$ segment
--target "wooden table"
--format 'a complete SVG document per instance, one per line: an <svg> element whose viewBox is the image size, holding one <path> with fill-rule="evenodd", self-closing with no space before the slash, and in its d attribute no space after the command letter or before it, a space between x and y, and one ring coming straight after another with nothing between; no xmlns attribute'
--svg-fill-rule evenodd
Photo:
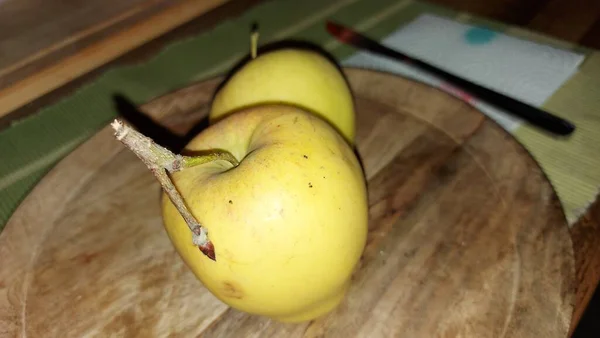
<svg viewBox="0 0 600 338"><path fill-rule="evenodd" d="M10 95L10 100L3 102L0 114L0 129L8 126L11 121L30 114L42 107L54 102L94 79L109 67L141 60L149 57L167 43L208 29L223 20L240 14L261 1L257 0L205 1L182 1L140 0L112 1L109 7L106 1L89 1L83 4L73 1L56 1L51 10L47 1L31 0L5 0L0 6L0 96ZM574 2L563 0L492 0L484 2L472 0L432 0L431 2L549 35L588 47L600 48L600 2L593 0L581 0ZM585 215L571 230L575 252L578 286L573 325L578 323L600 279L600 201L596 201Z"/></svg>

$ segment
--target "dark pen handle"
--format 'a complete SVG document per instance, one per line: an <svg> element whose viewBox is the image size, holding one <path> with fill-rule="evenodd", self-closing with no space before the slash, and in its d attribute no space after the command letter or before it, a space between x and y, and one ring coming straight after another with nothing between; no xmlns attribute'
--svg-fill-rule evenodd
<svg viewBox="0 0 600 338"><path fill-rule="evenodd" d="M451 74L415 59L409 58L409 62L419 68L434 74L455 85L484 101L486 101L502 109L509 111L530 123L557 134L562 135L569 135L574 131L575 127L570 122L532 106L497 92L493 91Z"/></svg>
<svg viewBox="0 0 600 338"><path fill-rule="evenodd" d="M358 44L363 46L376 53L396 59L403 60L420 69L443 79L449 83L459 87L470 94L499 108L504 109L528 122L541 128L560 135L569 135L574 131L575 127L572 123L535 107L514 99L451 74L443 70L384 46L377 42L367 37L354 32L351 33L345 32L342 39L350 41L359 38Z"/></svg>

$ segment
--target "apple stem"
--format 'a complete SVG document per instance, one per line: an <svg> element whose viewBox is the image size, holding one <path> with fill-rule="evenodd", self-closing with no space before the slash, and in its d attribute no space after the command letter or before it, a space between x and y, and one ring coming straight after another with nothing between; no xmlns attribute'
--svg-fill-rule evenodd
<svg viewBox="0 0 600 338"><path fill-rule="evenodd" d="M192 167L206 163L211 162L218 160L225 160L231 163L235 167L239 164L238 160L228 151L215 149L198 156L183 156L179 155L180 159L181 159L179 163L181 166L178 170Z"/></svg>
<svg viewBox="0 0 600 338"><path fill-rule="evenodd" d="M115 137L138 156L152 172L159 182L162 188L175 206L185 221L193 235L192 238L194 244L197 245L202 252L211 259L216 261L213 243L209 240L207 230L196 219L190 212L186 206L180 194L177 190L167 172L175 172L201 164L217 160L225 160L230 162L235 168L239 163L236 158L230 153L224 150L212 150L202 155L196 156L184 156L173 153L167 149L157 144L150 138L144 135L117 119L115 119L111 125L115 131Z"/></svg>
<svg viewBox="0 0 600 338"><path fill-rule="evenodd" d="M252 59L256 58L257 54L258 42L259 34L257 26L254 26L250 36L251 51L251 55Z"/></svg>

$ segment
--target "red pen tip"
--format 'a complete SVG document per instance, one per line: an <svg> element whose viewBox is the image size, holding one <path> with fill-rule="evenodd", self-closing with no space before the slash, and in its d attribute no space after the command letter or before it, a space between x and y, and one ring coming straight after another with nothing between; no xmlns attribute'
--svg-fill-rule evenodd
<svg viewBox="0 0 600 338"><path fill-rule="evenodd" d="M338 39L343 42L347 42L351 41L352 37L354 37L354 33L351 31L342 27L341 26L330 21L327 21L326 26L327 31Z"/></svg>
<svg viewBox="0 0 600 338"><path fill-rule="evenodd" d="M326 24L326 28L328 32L334 35L337 35L340 31L341 30L339 26L334 23L330 21L327 21Z"/></svg>

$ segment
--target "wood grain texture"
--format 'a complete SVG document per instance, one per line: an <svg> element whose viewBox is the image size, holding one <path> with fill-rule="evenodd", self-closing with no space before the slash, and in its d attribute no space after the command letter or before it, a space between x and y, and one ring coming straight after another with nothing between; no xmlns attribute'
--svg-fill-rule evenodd
<svg viewBox="0 0 600 338"><path fill-rule="evenodd" d="M52 15L59 16L73 14L60 6L52 7L41 7L38 0L22 1L10 0L0 6L0 28L6 32L10 31L13 35L8 37L0 38L0 51L6 51L4 59L0 61L0 89L5 88L65 58L73 55L79 51L109 36L134 25L163 10L185 0L148 0L140 2L140 0L124 1L118 6L107 6L105 1L100 2L103 7L99 13L95 1L87 2L75 10L76 15L70 15L69 20L52 18ZM31 25L32 17L42 22L42 25ZM16 6L17 10L6 10L6 6ZM15 52L18 56L8 57ZM3 17L12 17L3 21Z"/></svg>
<svg viewBox="0 0 600 338"><path fill-rule="evenodd" d="M52 1L42 0L5 0L0 2L0 69L4 69L8 66L18 63L41 50L45 50L69 37L80 33L131 12L142 7L151 6L165 0L133 0L111 1L108 6L106 0L89 0L84 2L73 0Z"/></svg>
<svg viewBox="0 0 600 338"><path fill-rule="evenodd" d="M192 0L182 2L124 30L114 34L38 72L21 80L10 87L0 90L0 116L3 116L24 105L88 72L165 33L227 2L227 0Z"/></svg>
<svg viewBox="0 0 600 338"><path fill-rule="evenodd" d="M45 94L4 116L0 112L0 131L10 126L13 122L34 114L45 107L54 104L77 91L83 86L88 85L113 68L144 62L152 58L163 49L178 40L188 38L209 30L223 21L237 17L249 9L265 0L229 0L224 4L202 14L192 20L177 27L164 34L159 36L88 72L65 83L61 86Z"/></svg>
<svg viewBox="0 0 600 338"><path fill-rule="evenodd" d="M162 336L247 337L386 337L400 334L415 337L564 337L568 332L573 310L575 278L572 246L567 224L554 192L538 166L512 137L471 107L436 89L387 74L348 68L347 73L356 95L358 120L357 149L368 179L370 218L369 241L347 298L331 315L308 323L289 326L238 312L219 302L197 281L176 254L162 227L158 203L160 188L143 164L117 142L108 126L67 157L45 177L15 213L0 236L0 334L7 337L19 335L54 337L109 336L146 337ZM219 78L177 91L144 105L143 111L181 134L206 117L208 104Z"/></svg>
<svg viewBox="0 0 600 338"><path fill-rule="evenodd" d="M527 29L536 31L590 48L600 49L600 2L588 0L571 1L561 0L552 0L526 25ZM574 245L577 281L576 302L570 331L570 335L575 332L598 286L600 279L600 199L596 199L588 208L588 212L577 221L571 228L571 234ZM587 321L595 321L599 311L595 310L587 315ZM579 333L585 335L597 335L597 328L595 333Z"/></svg>

